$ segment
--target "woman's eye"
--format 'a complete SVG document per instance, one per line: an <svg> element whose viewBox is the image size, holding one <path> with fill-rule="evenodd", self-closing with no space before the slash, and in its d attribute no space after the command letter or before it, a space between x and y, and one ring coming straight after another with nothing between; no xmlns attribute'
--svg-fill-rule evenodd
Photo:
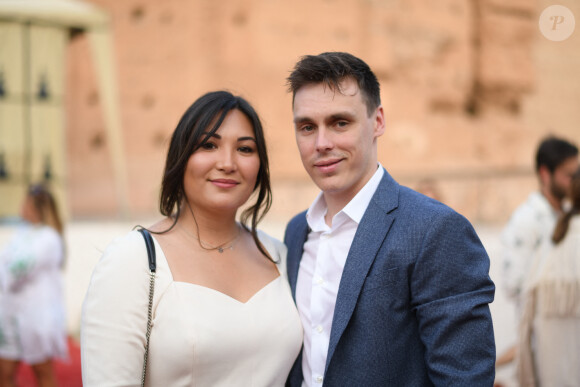
<svg viewBox="0 0 580 387"><path fill-rule="evenodd" d="M207 142L201 145L202 150L203 149L208 150L215 149L216 147L214 143L210 142Z"/></svg>
<svg viewBox="0 0 580 387"><path fill-rule="evenodd" d="M245 153L253 153L254 151L255 150L251 147L247 146L243 146L239 148L238 148L240 152Z"/></svg>

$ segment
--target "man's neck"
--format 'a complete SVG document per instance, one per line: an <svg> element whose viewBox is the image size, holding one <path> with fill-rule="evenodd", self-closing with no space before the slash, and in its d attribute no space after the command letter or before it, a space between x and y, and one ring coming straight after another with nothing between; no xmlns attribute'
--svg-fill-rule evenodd
<svg viewBox="0 0 580 387"><path fill-rule="evenodd" d="M332 225L332 221L333 217L345 207L352 198L345 200L346 199L340 200L333 200L334 198L328 194L324 194L325 201L327 206L327 211L325 215L325 222L330 228Z"/></svg>
<svg viewBox="0 0 580 387"><path fill-rule="evenodd" d="M563 212L562 207L562 201L557 198L553 195L551 193L547 187L543 187L541 190L541 193L555 211L559 213Z"/></svg>

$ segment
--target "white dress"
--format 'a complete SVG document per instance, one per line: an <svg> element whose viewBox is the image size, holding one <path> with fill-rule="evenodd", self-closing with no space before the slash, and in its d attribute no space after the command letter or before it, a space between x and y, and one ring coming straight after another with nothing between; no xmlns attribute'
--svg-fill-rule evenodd
<svg viewBox="0 0 580 387"><path fill-rule="evenodd" d="M283 386L302 345L302 328L286 277L286 249L282 243L260 232L260 239L273 258L279 260L278 268L280 275L243 303L213 289L189 283L174 281L162 249L155 240L157 267L153 308L153 325L151 333L146 385L154 386ZM139 386L141 379L147 318L149 279L145 243L140 233L134 231L110 245L94 270L83 307L81 327L81 346L83 386Z"/></svg>
<svg viewBox="0 0 580 387"><path fill-rule="evenodd" d="M64 358L68 357L65 310L63 294L61 266L64 255L63 241L59 234L51 227L26 224L17 230L15 234L0 254L0 358L25 361L30 364L41 363L51 358Z"/></svg>
<svg viewBox="0 0 580 387"><path fill-rule="evenodd" d="M532 267L529 282L526 288L526 306L522 322L519 355L519 378L522 386L533 385L544 387L580 386L580 216L573 216L565 237L560 243L546 247L542 255L537 258Z"/></svg>

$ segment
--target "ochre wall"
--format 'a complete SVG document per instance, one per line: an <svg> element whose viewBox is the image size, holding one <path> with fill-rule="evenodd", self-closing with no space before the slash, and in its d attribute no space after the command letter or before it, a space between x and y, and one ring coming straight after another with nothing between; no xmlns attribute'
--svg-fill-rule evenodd
<svg viewBox="0 0 580 387"><path fill-rule="evenodd" d="M119 83L131 209L133 214L154 214L168 139L182 113L200 95L213 89L228 89L247 98L261 114L269 142L275 203L270 216L283 220L308 206L317 191L304 172L295 146L291 112L291 97L286 91L285 78L300 55L332 51L348 51L366 60L380 79L388 130L379 142L379 160L397 180L414 188L425 176L437 180L443 201L476 222L502 222L536 185L532 166L533 154L539 139L550 132L579 142L580 36L579 30L564 42L551 42L539 34L538 17L548 1L514 0L507 5L501 0L404 0L237 0L138 0L134 1L90 0L111 14ZM83 35L72 39L68 53L67 108L69 207L74 216L112 216L119 211L90 49ZM580 4L571 0L558 2L580 17Z"/></svg>

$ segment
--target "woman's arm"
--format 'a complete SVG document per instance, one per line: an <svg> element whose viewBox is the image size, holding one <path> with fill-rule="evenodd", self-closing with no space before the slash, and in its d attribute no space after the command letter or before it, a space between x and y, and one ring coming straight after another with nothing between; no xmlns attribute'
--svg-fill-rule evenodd
<svg viewBox="0 0 580 387"><path fill-rule="evenodd" d="M143 238L136 230L115 241L107 248L93 272L89 287L84 301L81 322L81 353L83 386L140 386L143 366L143 359L145 350L149 285L149 274L147 262L147 253Z"/></svg>

